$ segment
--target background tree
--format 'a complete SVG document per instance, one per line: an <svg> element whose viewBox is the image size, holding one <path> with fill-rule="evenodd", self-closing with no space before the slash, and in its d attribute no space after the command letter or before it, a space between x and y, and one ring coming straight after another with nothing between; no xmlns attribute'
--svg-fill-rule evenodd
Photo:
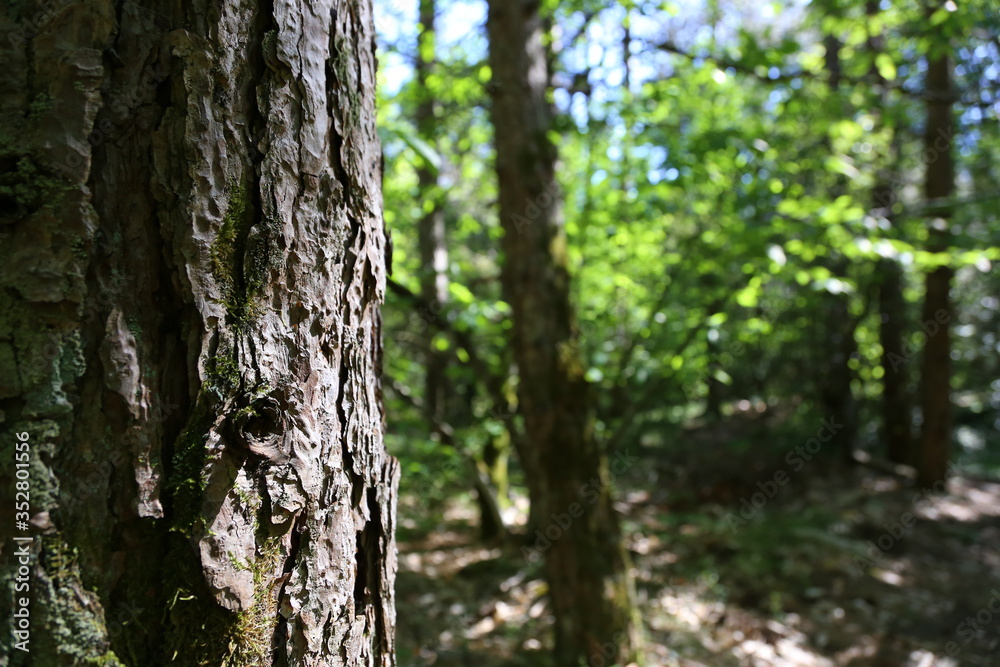
<svg viewBox="0 0 1000 667"><path fill-rule="evenodd" d="M555 522L564 533L542 548L555 618L555 664L568 667L599 658L623 664L642 661L641 635L618 518L613 508L608 458L593 434L591 398L578 353L559 189L555 173L556 151L550 140L549 80L543 16L530 6L494 0L489 3L488 29L490 42L491 91L503 252L502 278L505 297L511 304L513 322L511 343L518 370L518 406L525 423L525 438L519 451L536 517L545 524ZM602 655L605 643L614 645L610 656ZM561 516L568 518L568 525L558 524Z"/></svg>
<svg viewBox="0 0 1000 667"><path fill-rule="evenodd" d="M429 146L417 171L418 186L423 194L423 214L419 226L420 259L422 266L420 283L422 296L425 302L444 308L448 300L448 250L446 241L444 212L440 200L443 194L438 182L437 156L433 151L437 121L435 110L434 92L428 85L428 78L432 76L435 59L435 4L433 0L421 0L419 10L420 30L416 66L416 77L421 98L416 108L415 122L420 139ZM435 345L435 337L431 337L426 351L425 372L424 404L429 420L445 418L448 414L446 408L448 392L446 372L449 356Z"/></svg>
<svg viewBox="0 0 1000 667"><path fill-rule="evenodd" d="M886 453L889 460L895 463L912 465L916 457L912 430L913 404L909 381L910 374L904 346L907 312L903 290L904 272L896 258L884 257L878 260L876 270L876 283L879 319L879 339L882 349L880 362L884 373L882 384L882 437L886 443ZM886 50L885 40L881 31L873 30L867 45L872 57L870 75L873 80L872 102L873 128L888 132L884 162L876 168L875 183L872 190L872 214L876 219L884 220L891 231L897 228L897 214L899 207L899 139L896 126L899 119L893 116L891 106L891 83L881 72L877 64L891 57ZM879 3L869 0L865 6L866 15L875 18L880 16Z"/></svg>
<svg viewBox="0 0 1000 667"><path fill-rule="evenodd" d="M0 14L3 62L0 141L3 281L0 334L2 437L5 449L22 432L31 436L32 664L393 665L396 463L382 448L380 308L385 289L385 241L381 219L379 149L375 131L375 70L371 3L335 3L318 13L275 3L187 1L168 3L6 3ZM27 664L4 630L3 662ZM10 456L4 456L4 489L11 488ZM3 547L9 559L11 520L5 520ZM11 595L3 595L3 619L10 619Z"/></svg>
<svg viewBox="0 0 1000 667"><path fill-rule="evenodd" d="M953 270L951 455L962 471L952 491L971 503L980 480L996 472L995 319L998 137L996 11L982 0L929 13L921 5L850 0L813 4L743 2L646 3L542 2L550 110L544 134L557 147L566 263L574 315L567 344L589 389L595 439L612 452L634 447L640 462L616 478L616 500L654 662L686 656L676 599L692 585L701 599L726 604L730 622L746 611L781 623L822 606L802 596L789 564L812 550L805 578L847 585L825 587L825 599L867 597L859 588L886 589L885 572L910 573L895 589L904 598L918 589L932 597L915 541L858 574L837 571L846 550L861 549L904 509L884 502L910 485L916 469L883 460L916 462L917 447L890 445L889 429L904 433L916 416L904 403L920 383L925 276L944 264ZM426 82L439 109L435 129L449 251L449 303L429 316L399 291L386 309L390 378L414 400L392 393L390 446L405 460L403 537L406 575L401 593L422 620L407 624L405 661L531 663L554 644L553 603L541 564L480 542L473 524L476 480L465 459L488 460L489 445L525 432L527 405L516 400L526 376L512 344L514 296L499 275L504 220L498 217L492 146L508 136L494 131L487 111L503 80L488 58L487 2L436 0L436 66ZM419 294L419 223L430 195L417 185L423 158L414 136L418 7L416 2L386 4L381 117L386 149L386 206L395 237L395 281ZM945 31L951 44L955 173L947 240L936 253L929 248L923 165L929 36ZM450 355L449 376L468 414L451 418L454 451L421 415L424 347L430 340ZM515 535L535 536L552 518L530 496L529 461L512 460L504 520ZM746 526L726 523L780 469L793 478ZM806 442L820 450L794 470L786 458ZM693 634L735 647L714 621ZM927 511L914 535L947 527ZM848 660L831 647L802 647L835 663ZM839 425L831 441L816 438L824 419ZM847 453L866 466L830 466ZM521 200L515 213L531 221L532 202ZM910 635L910 649L939 650ZM838 73L835 91L828 74L835 55ZM983 560L971 555L965 561L982 572ZM531 315L545 320L551 309L537 308ZM909 597L900 607L922 614ZM722 664L721 648L705 664ZM961 569L945 567L952 582Z"/></svg>
<svg viewBox="0 0 1000 667"><path fill-rule="evenodd" d="M950 328L954 313L949 295L954 268L945 263L933 268L926 276L926 291L921 317L926 335L921 366L921 404L922 420L919 458L917 462L919 482L928 486L947 478L952 425ZM947 17L951 12L944 6L937 8L931 4L927 13L940 30L931 34L927 51L925 147L925 178L924 187L929 225L928 251L935 253L946 251L949 246L950 222L953 206L949 200L954 192L954 164L952 155L954 136L951 75L950 38L956 24Z"/></svg>

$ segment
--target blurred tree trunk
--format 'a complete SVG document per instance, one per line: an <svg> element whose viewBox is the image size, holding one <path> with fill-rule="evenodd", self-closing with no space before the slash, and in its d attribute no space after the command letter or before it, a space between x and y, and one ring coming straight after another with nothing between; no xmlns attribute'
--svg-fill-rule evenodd
<svg viewBox="0 0 1000 667"><path fill-rule="evenodd" d="M859 429L858 408L852 388L855 375L849 364L858 351L855 335L857 322L850 312L850 294L845 292L823 294L824 317L820 324L822 330L820 355L822 359L819 377L819 399L823 415L842 426L833 438L841 460L851 461ZM837 108L842 109L847 117L839 91L842 75L840 52L842 45L834 35L827 35L824 39L828 83ZM848 277L849 264L843 256L838 254L835 259L824 263L835 277L844 279ZM846 191L846 182L843 176L838 174L831 192L831 200L841 196Z"/></svg>
<svg viewBox="0 0 1000 667"><path fill-rule="evenodd" d="M508 454L509 432L505 429L500 436L490 435L483 447L482 456L476 462L479 483L476 487L476 498L480 519L480 536L486 542L509 538L508 528L503 519L502 510L508 503Z"/></svg>
<svg viewBox="0 0 1000 667"><path fill-rule="evenodd" d="M197 0L141 3L27 1L0 8L0 125L0 163L17 167L18 199L5 198L0 209L0 377L0 442L26 433L32 446L32 490L31 665L393 665L396 463L382 448L380 317L386 271L380 188L380 156L374 120L375 72L371 2L332 2L320 13L287 4ZM4 630L0 653L3 664L27 664ZM0 596L0 617L10 619L10 595ZM10 550L10 521L5 521L0 549Z"/></svg>
<svg viewBox="0 0 1000 667"><path fill-rule="evenodd" d="M905 303L902 291L902 270L898 263L891 259L883 259L878 263L877 272L880 321L880 339L882 346L881 363L885 374L883 380L883 424L882 435L886 442L887 456L890 461L911 465L915 464L915 452L912 431L912 401L909 387L908 354L904 346ZM891 188L878 187L876 191L876 198L883 192L890 196Z"/></svg>
<svg viewBox="0 0 1000 667"><path fill-rule="evenodd" d="M712 360L709 365L709 374L706 378L707 389L705 415L708 418L713 421L718 422L722 420L722 393L725 385L713 375L717 369L718 364ZM710 340L708 343L709 358L714 359L718 356L720 347L717 341Z"/></svg>
<svg viewBox="0 0 1000 667"><path fill-rule="evenodd" d="M912 430L912 400L909 387L909 356L904 345L906 308L903 292L903 271L898 262L892 258L882 258L876 268L876 277L880 321L881 365L884 371L882 409L882 438L886 444L887 458L892 462L912 465L916 462ZM887 220L891 228L895 225L896 186L893 181L893 166L898 154L898 141L896 137L895 124L888 116L889 88L887 82L873 62L870 72L875 82L875 102L873 111L882 126L886 126L892 134L886 164L879 171L872 195L874 214ZM879 33L869 37L868 46L873 59L885 50L884 40ZM877 17L880 11L878 0L867 0L866 12L869 17Z"/></svg>
<svg viewBox="0 0 1000 667"><path fill-rule="evenodd" d="M418 186L424 203L423 215L418 224L418 241L421 266L420 285L422 298L437 312L444 308L449 299L448 256L443 199L437 167L424 159L417 168ZM436 34L435 29L436 7L434 0L419 0L419 29L416 69L419 99L416 110L416 124L420 139L437 151L436 130L438 123L434 93L429 87L428 80L434 69ZM468 401L453 402L448 399L455 389L449 383L447 372L452 352L436 349L433 335L426 350L424 399L425 417L429 420L447 420L462 424L471 417ZM497 448L489 442L483 457L474 462L474 487L480 518L481 537L488 541L507 535L498 504L497 480L506 478L506 470L499 467L507 459L489 455Z"/></svg>
<svg viewBox="0 0 1000 667"><path fill-rule="evenodd" d="M418 241L421 267L420 280L421 296L437 310L443 309L448 300L448 251L446 243L444 214L437 167L424 158L417 167L418 185L423 205L423 214L418 225ZM436 106L433 93L428 87L428 78L432 75L435 59L435 0L420 0L419 7L420 27L416 65L416 75L419 99L416 109L416 124L419 137L431 147L436 147ZM446 374L449 356L447 352L436 349L432 337L426 351L424 405L427 419L451 419L446 407L448 392Z"/></svg>
<svg viewBox="0 0 1000 667"><path fill-rule="evenodd" d="M852 388L855 375L849 364L858 351L855 335L856 321L849 311L849 294L824 294L825 306L823 328L825 332L823 339L824 346L821 352L823 356L820 378L820 400L824 416L841 426L834 437L840 459L851 461L859 428L858 406ZM847 270L846 262L836 261L832 270L835 275L844 277Z"/></svg>
<svg viewBox="0 0 1000 667"><path fill-rule="evenodd" d="M526 438L519 450L540 531L535 547L544 552L546 574L555 615L555 664L561 667L577 667L583 661L624 665L641 659L641 634L618 518L612 506L608 460L593 436L590 398L575 339L566 252L566 239L561 220L561 197L554 176L556 152L548 136L551 111L547 100L548 80L544 30L537 4L490 0L488 26L490 45L492 116L495 130L504 258L502 281L513 312L513 344L519 379L519 410L525 419Z"/></svg>
<svg viewBox="0 0 1000 667"><path fill-rule="evenodd" d="M920 324L926 334L921 367L921 408L923 416L918 464L918 482L927 487L947 478L952 421L950 392L951 370L950 322L954 313L949 295L953 270L948 266L940 266L926 276L926 291ZM953 142L954 135L949 47L945 37L939 37L928 56L928 68L926 76L925 173L924 193L930 213L928 249L932 252L945 251L949 244L949 221L952 211L948 202L954 189Z"/></svg>

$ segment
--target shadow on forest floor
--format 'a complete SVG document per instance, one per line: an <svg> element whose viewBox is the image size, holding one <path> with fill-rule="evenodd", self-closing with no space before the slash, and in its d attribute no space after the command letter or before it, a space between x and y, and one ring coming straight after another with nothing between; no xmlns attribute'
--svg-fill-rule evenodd
<svg viewBox="0 0 1000 667"><path fill-rule="evenodd" d="M627 491L620 501L648 638L650 665L901 666L1000 665L1000 483L956 475L947 492L921 494L898 479L866 468L837 467L828 459L814 458L795 471L781 453L770 462L746 455L721 460L720 428L685 433L684 459L652 449L638 450L639 460L616 484ZM400 667L423 665L548 665L551 622L539 563L526 561L518 548L485 548L478 540L471 509L457 504L446 513L444 522L430 532L401 536L397 588L397 639ZM748 510L760 486L782 468L790 478L755 514Z"/></svg>

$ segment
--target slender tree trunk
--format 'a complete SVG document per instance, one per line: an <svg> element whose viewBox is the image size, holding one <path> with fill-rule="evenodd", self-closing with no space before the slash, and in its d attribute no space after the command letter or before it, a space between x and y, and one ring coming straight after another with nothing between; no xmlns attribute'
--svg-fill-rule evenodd
<svg viewBox="0 0 1000 667"><path fill-rule="evenodd" d="M382 447L380 307L386 283L378 148L374 124L375 69L371 4L335 1L319 7L226 0L28 2L0 8L0 163L13 168L19 194L0 209L0 442L25 434L31 446L31 495L30 592L30 665L393 665L396 463ZM3 632L0 662L29 665ZM0 549L9 561L13 520L4 522ZM0 596L0 617L11 619L11 595ZM4 501L12 479L4 461Z"/></svg>
<svg viewBox="0 0 1000 667"><path fill-rule="evenodd" d="M448 260L445 220L438 169L424 161L417 169L418 186L425 203L423 215L418 226L418 239L421 267L420 285L422 299L440 309L446 305L449 297ZM438 122L433 92L428 88L428 79L432 72L435 60L435 28L436 6L434 0L420 0L419 7L420 30L416 66L416 74L420 97L416 111L416 122L420 138L432 147L436 146L435 130ZM453 389L449 384L447 373L451 353L436 349L432 338L425 357L425 416L430 420L446 419L465 423L469 417L466 401L448 401ZM495 466L501 463L498 457L485 456L475 462L474 485L480 516L481 537L487 542L508 535L500 511L494 477L501 473Z"/></svg>
<svg viewBox="0 0 1000 667"><path fill-rule="evenodd" d="M882 438L885 442L887 457L890 461L911 465L915 463L915 453L912 430L912 400L909 387L909 356L904 345L906 314L906 306L903 294L903 271L898 262L890 258L879 260L876 272L880 321L879 332L882 349L881 364L883 369ZM875 104L873 110L883 125L888 125L894 137L890 140L887 164L880 169L872 195L874 214L887 220L892 227L895 223L894 207L897 199L891 168L898 152L893 123L887 118L888 84L874 63L870 72L875 81ZM870 36L868 46L873 58L884 52L884 40L880 34ZM867 0L866 12L869 17L877 17L880 10L878 0Z"/></svg>
<svg viewBox="0 0 1000 667"><path fill-rule="evenodd" d="M720 380L715 377L715 372L721 369L721 364L715 360L719 357L720 346L717 340L709 340L707 344L709 357L711 360L708 367L709 374L705 380L707 387L705 415L711 420L717 422L721 421L722 417L722 393L725 385Z"/></svg>
<svg viewBox="0 0 1000 667"><path fill-rule="evenodd" d="M421 295L426 302L434 304L437 309L444 307L448 299L448 252L446 243L444 212L441 205L437 169L425 161L417 168L418 186L424 202L423 215L418 224L418 240L421 268L420 281ZM433 93L428 88L428 78L432 72L434 62L435 26L435 0L420 0L419 7L420 30L416 66L416 76L420 95L416 110L416 126L421 139L431 146L435 145L435 128L437 123ZM426 353L424 404L428 419L450 419L446 406L448 392L446 372L448 363L448 353L435 349L432 338Z"/></svg>
<svg viewBox="0 0 1000 667"><path fill-rule="evenodd" d="M886 442L887 456L890 461L911 465L915 464L915 452L912 430L912 400L909 387L909 358L904 342L905 304L902 291L902 270L898 263L890 259L879 261L878 269L878 292L880 319L880 338L883 348L881 362L885 374L883 380L883 438Z"/></svg>
<svg viewBox="0 0 1000 667"><path fill-rule="evenodd" d="M951 401L950 394L951 364L950 327L953 311L949 295L953 270L947 266L940 266L926 276L926 291L921 318L922 327L926 334L921 367L921 407L923 417L918 464L918 483L927 486L946 480L951 437ZM925 174L924 193L930 210L928 247L933 253L947 249L949 235L948 220L951 215L951 206L947 203L954 189L952 87L947 44L937 44L945 50L929 54L926 79L927 119L925 129Z"/></svg>
<svg viewBox="0 0 1000 667"><path fill-rule="evenodd" d="M822 359L819 377L819 398L823 414L841 427L833 438L841 459L851 462L859 428L858 419L858 408L852 386L855 374L848 364L857 353L857 344L855 336L856 325L849 308L850 294L825 294L823 319L820 323L822 333L820 354ZM827 35L824 39L829 88L838 108L844 107L838 95L842 74L840 55L841 43L834 35ZM826 264L835 276L847 278L849 263L841 255ZM846 183L843 177L838 175L831 191L831 198L835 199L846 191Z"/></svg>
<svg viewBox="0 0 1000 667"><path fill-rule="evenodd" d="M555 664L561 667L577 667L583 661L624 665L641 659L641 637L618 519L612 506L609 462L593 436L590 399L574 336L565 236L561 220L561 197L554 179L556 152L548 137L551 111L547 102L548 74L542 22L536 4L490 0L488 23L493 102L492 113L495 130L504 257L502 280L513 311L513 347L519 375L519 409L524 418L527 438L519 452L527 477L540 531L535 547L544 552L545 568L555 615Z"/></svg>
<svg viewBox="0 0 1000 667"><path fill-rule="evenodd" d="M841 459L851 461L859 427L858 408L852 386L855 374L848 364L857 351L854 320L849 311L848 294L832 294L825 297L826 305L822 323L824 334L821 338L823 346L819 353L824 356L820 376L820 400L824 415L840 426L834 438ZM846 262L836 261L832 272L843 277L846 272Z"/></svg>

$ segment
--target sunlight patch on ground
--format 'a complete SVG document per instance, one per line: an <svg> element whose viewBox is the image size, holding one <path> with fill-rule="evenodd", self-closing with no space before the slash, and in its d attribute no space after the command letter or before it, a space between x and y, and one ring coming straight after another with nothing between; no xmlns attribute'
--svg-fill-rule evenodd
<svg viewBox="0 0 1000 667"><path fill-rule="evenodd" d="M901 576L895 572L878 568L874 568L868 573L873 577L893 586L904 586L906 580Z"/></svg>
<svg viewBox="0 0 1000 667"><path fill-rule="evenodd" d="M469 547L455 547L448 549L443 549L404 553L400 554L398 560L401 569L423 574L429 577L451 577L464 568L474 563L491 559L498 558L501 554L500 549L492 549Z"/></svg>
<svg viewBox="0 0 1000 667"><path fill-rule="evenodd" d="M945 495L928 494L928 502L919 504L917 514L922 518L933 520L950 519L962 522L976 522L988 517L1000 516L1000 484L976 482L958 476L951 479L949 485L949 493Z"/></svg>
<svg viewBox="0 0 1000 667"><path fill-rule="evenodd" d="M1000 571L1000 484L958 476L951 480L949 494L923 494L899 478L859 469L846 478L816 479L797 493L792 489L735 532L723 519L739 499L702 507L702 514L679 512L660 496L642 490L622 495L629 512L625 525L643 617L649 633L649 663L658 667L823 667L844 666L957 667L984 647L962 644L962 663L945 657L945 643L957 640L958 612L973 613L983 604L972 581ZM502 667L547 664L541 654L551 647L553 622L539 563L522 563L510 552L476 545L475 504L465 495L466 509L450 509L445 520L423 538L400 542L400 571L421 575L407 580L410 590L397 601L402 609L410 609L412 621L402 633L420 665ZM908 512L919 520L882 552L872 546ZM855 565L855 556L872 561L862 574ZM524 505L515 507L510 516L527 518Z"/></svg>

